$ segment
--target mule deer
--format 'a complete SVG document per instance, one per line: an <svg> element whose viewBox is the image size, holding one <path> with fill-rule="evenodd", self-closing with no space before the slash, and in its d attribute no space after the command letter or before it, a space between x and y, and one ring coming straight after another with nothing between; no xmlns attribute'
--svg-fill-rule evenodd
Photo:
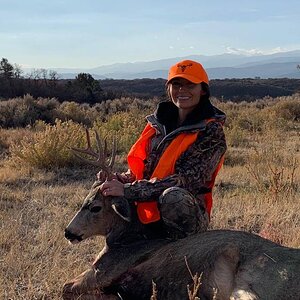
<svg viewBox="0 0 300 300"><path fill-rule="evenodd" d="M152 281L156 282L158 299L187 299L186 285L192 282L186 261L192 273L202 273L202 283L199 293L201 299L250 299L300 299L300 249L287 248L253 234L239 231L215 230L193 235L174 242L161 239L144 239L139 236L142 226L138 221L134 208L123 204L121 199L113 197L104 197L100 190L100 182L95 182L82 207L66 228L65 235L71 242L78 242L94 235L101 235L105 237L106 244L90 269L64 285L63 292L63 299L121 299L150 299L152 288ZM103 164L103 156L95 154L91 155ZM104 169L111 169L113 165L109 163L109 168L103 165ZM107 178L112 175L108 173Z"/></svg>

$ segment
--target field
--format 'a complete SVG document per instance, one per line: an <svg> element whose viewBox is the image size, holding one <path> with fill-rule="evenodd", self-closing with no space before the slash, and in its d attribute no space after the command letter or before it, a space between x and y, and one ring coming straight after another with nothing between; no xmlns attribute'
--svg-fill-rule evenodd
<svg viewBox="0 0 300 300"><path fill-rule="evenodd" d="M84 126L74 121L57 120L50 125L41 121L25 127L0 127L0 299L59 299L63 283L88 268L102 247L103 241L101 237L96 237L77 245L69 245L64 238L64 229L78 208L94 180L97 168L81 165L70 152L68 146L84 146ZM244 230L252 232L287 246L300 248L300 94L293 96L260 100L250 103L223 103L215 100L216 105L227 113L228 118L225 128L228 146L225 164L218 177L214 191L214 204L210 228L224 228ZM91 120L90 126L98 130L102 136L116 135L118 139L118 153L116 166L117 170L126 169L125 154L144 126L143 117L153 109L154 105L143 105L134 99L134 104L125 109L120 99L111 102L106 115L100 120L88 116L91 110L73 105L73 110L68 108L74 119Z"/></svg>

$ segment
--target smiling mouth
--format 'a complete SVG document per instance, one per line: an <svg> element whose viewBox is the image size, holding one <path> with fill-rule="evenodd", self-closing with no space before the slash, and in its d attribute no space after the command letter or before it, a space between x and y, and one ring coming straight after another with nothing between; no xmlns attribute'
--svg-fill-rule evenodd
<svg viewBox="0 0 300 300"><path fill-rule="evenodd" d="M191 98L187 96L180 96L176 98L178 99L176 100L188 100Z"/></svg>

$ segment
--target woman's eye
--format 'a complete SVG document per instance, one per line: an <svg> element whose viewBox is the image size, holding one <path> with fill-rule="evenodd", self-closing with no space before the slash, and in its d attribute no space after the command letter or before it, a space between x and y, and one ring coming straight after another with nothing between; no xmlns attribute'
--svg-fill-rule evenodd
<svg viewBox="0 0 300 300"><path fill-rule="evenodd" d="M189 83L185 85L188 89L192 89L195 88L196 84L192 83Z"/></svg>
<svg viewBox="0 0 300 300"><path fill-rule="evenodd" d="M95 207L91 207L90 210L92 213L96 213L100 211L101 211L102 208L99 206L93 206Z"/></svg>

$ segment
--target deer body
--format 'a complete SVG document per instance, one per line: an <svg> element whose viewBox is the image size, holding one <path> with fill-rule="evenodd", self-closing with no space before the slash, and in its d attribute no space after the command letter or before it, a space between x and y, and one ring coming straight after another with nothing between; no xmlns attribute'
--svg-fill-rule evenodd
<svg viewBox="0 0 300 300"><path fill-rule="evenodd" d="M105 299L114 295L121 295L123 299L150 299L152 288L152 280L157 284L158 294L158 299L187 299L186 285L193 283L186 264L190 267L192 273L203 273L200 294L201 299L212 299L215 288L217 292L216 299L287 299L284 295L290 295L289 299L300 299L300 249L293 249L284 247L250 233L226 230L210 231L198 234L176 241L143 238L140 234L144 231L135 214L131 214L128 220L127 206L123 207L123 199L103 197L99 189L99 183L95 183L91 191L85 200L83 206L70 223L66 230L66 237L72 241L84 239L94 235L103 235L106 239L106 244L91 268L76 278L64 285L63 299L76 299L80 295L86 299Z"/></svg>
<svg viewBox="0 0 300 300"><path fill-rule="evenodd" d="M286 248L252 234L236 231L219 230L197 234L164 246L157 250L143 262L124 273L121 277L116 279L114 284L115 292L119 292L123 299L150 299L152 288L152 280L156 283L158 299L187 299L186 286L192 284L192 279L186 264L187 263L192 273L202 273L202 283L199 293L200 299L213 299L215 288L217 292L216 299L294 299L300 299L300 250Z"/></svg>

